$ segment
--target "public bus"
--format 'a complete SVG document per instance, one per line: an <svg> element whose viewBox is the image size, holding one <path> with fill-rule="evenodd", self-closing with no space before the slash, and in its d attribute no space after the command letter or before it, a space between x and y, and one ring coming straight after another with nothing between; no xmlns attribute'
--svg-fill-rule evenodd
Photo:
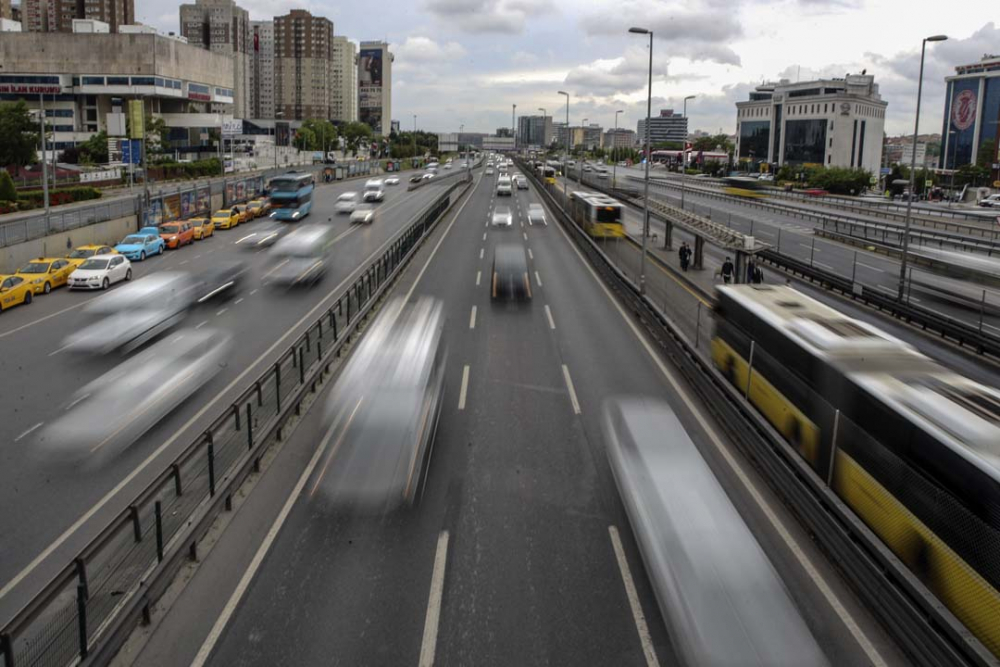
<svg viewBox="0 0 1000 667"><path fill-rule="evenodd" d="M274 178L269 183L269 194L271 201L272 215L276 220L298 221L308 215L311 209L314 187L314 177L312 173L291 172Z"/></svg>
<svg viewBox="0 0 1000 667"><path fill-rule="evenodd" d="M719 286L711 354L715 365L785 438L844 502L993 654L1000 657L1000 500L1000 392L951 371L905 343L785 286Z"/></svg>
<svg viewBox="0 0 1000 667"><path fill-rule="evenodd" d="M761 198L767 196L766 187L762 182L757 179L749 177L727 177L723 179L723 191L728 194L736 196L754 198Z"/></svg>
<svg viewBox="0 0 1000 667"><path fill-rule="evenodd" d="M606 195L580 191L572 191L570 195L572 217L583 229L587 234L594 238L614 238L624 236L622 217L622 208L619 202Z"/></svg>
<svg viewBox="0 0 1000 667"><path fill-rule="evenodd" d="M554 185L556 182L556 178L557 172L555 168L545 165L539 165L536 170L539 177L545 181L546 183Z"/></svg>

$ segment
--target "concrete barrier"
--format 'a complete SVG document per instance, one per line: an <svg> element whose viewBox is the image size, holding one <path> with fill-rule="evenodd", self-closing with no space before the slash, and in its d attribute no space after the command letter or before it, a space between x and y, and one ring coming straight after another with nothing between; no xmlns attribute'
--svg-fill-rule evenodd
<svg viewBox="0 0 1000 667"><path fill-rule="evenodd" d="M60 257L65 256L72 247L89 244L116 244L127 234L137 231L138 223L135 214L85 226L17 244L0 248L0 273L12 273L32 259L51 256Z"/></svg>

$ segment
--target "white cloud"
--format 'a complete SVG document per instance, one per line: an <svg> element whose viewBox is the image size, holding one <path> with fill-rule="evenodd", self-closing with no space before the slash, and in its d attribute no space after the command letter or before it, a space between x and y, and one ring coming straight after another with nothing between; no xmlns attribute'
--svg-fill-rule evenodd
<svg viewBox="0 0 1000 667"><path fill-rule="evenodd" d="M460 44L453 41L441 44L428 37L418 35L409 37L401 44L394 46L392 50L396 58L396 65L403 62L418 63L427 63L459 60L466 55L466 49Z"/></svg>
<svg viewBox="0 0 1000 667"><path fill-rule="evenodd" d="M521 50L519 50L511 55L510 60L511 64L518 66L524 66L531 65L538 62L539 58L536 54Z"/></svg>
<svg viewBox="0 0 1000 667"><path fill-rule="evenodd" d="M470 33L484 33L517 34L524 32L528 18L542 15L553 11L554 7L552 0L427 0L426 7L430 12L453 28Z"/></svg>

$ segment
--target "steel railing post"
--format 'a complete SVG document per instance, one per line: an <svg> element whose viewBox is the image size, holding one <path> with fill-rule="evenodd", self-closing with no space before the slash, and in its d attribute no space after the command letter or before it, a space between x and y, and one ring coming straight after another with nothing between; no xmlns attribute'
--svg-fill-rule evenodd
<svg viewBox="0 0 1000 667"><path fill-rule="evenodd" d="M699 346L700 338L700 317L702 309L702 302L699 300L697 309L696 332L695 350L697 350ZM663 310L666 312L666 309Z"/></svg>
<svg viewBox="0 0 1000 667"><path fill-rule="evenodd" d="M253 447L253 435L251 402L246 402L246 416L248 451L252 451Z"/></svg>
<svg viewBox="0 0 1000 667"><path fill-rule="evenodd" d="M86 601L86 589L83 584L79 584L77 588L77 605L78 621L79 643L79 652L81 659L85 659L88 654L88 643Z"/></svg>
<svg viewBox="0 0 1000 667"><path fill-rule="evenodd" d="M141 527L138 509L135 505L130 505L129 510L133 526L133 531L135 542L142 542L142 536Z"/></svg>
<svg viewBox="0 0 1000 667"><path fill-rule="evenodd" d="M827 478L827 485L828 487L832 486L832 477L833 475L839 430L840 412L838 408L835 413L834 425L833 426L831 444L831 450Z"/></svg>
<svg viewBox="0 0 1000 667"><path fill-rule="evenodd" d="M161 501L157 500L154 505L156 544L157 558L158 562L162 562L163 558L163 542L162 519L162 508Z"/></svg>
<svg viewBox="0 0 1000 667"><path fill-rule="evenodd" d="M300 347L298 349L299 361L300 381L300 385L304 384L305 380L304 375L304 348Z"/></svg>
<svg viewBox="0 0 1000 667"><path fill-rule="evenodd" d="M275 371L276 400L276 413L280 413L281 407L281 363L280 360L275 363L274 371Z"/></svg>
<svg viewBox="0 0 1000 667"><path fill-rule="evenodd" d="M214 497L216 493L215 474L214 440L210 431L208 434L208 445L207 449L208 461L209 483L210 497Z"/></svg>

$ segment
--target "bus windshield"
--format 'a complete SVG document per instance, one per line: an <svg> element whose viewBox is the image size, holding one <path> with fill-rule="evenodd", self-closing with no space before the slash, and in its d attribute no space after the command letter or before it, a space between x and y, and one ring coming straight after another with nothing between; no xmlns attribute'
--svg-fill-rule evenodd
<svg viewBox="0 0 1000 667"><path fill-rule="evenodd" d="M301 186L297 181L293 180L272 180L270 183L270 188L272 192L278 192L295 193Z"/></svg>
<svg viewBox="0 0 1000 667"><path fill-rule="evenodd" d="M620 221L621 213L620 209L616 207L598 206L596 209L596 221L600 223L616 223Z"/></svg>

